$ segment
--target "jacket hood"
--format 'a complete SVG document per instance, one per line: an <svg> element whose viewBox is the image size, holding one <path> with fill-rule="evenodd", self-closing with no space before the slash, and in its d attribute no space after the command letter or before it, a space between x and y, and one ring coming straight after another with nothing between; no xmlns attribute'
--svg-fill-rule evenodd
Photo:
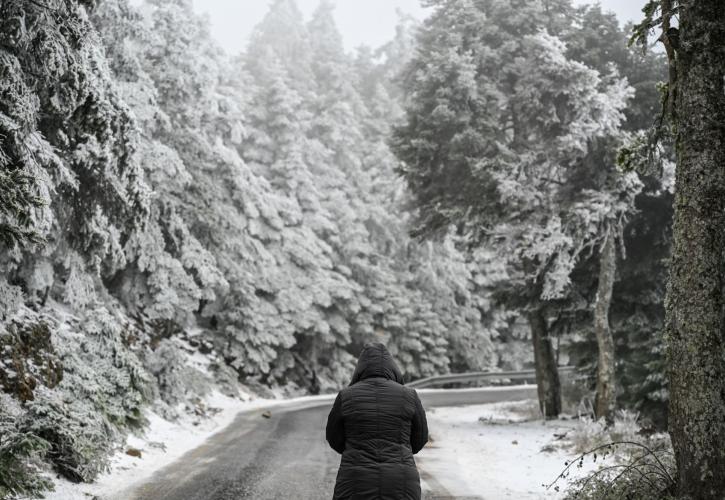
<svg viewBox="0 0 725 500"><path fill-rule="evenodd" d="M380 377L395 381L400 384L404 384L403 376L386 347L380 343L374 343L365 345L359 357L350 385L352 385L367 378Z"/></svg>

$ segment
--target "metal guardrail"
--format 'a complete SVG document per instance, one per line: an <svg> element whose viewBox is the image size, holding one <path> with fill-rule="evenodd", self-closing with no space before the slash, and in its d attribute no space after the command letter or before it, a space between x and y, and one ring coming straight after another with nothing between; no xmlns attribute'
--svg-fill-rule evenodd
<svg viewBox="0 0 725 500"><path fill-rule="evenodd" d="M486 372L472 372L453 374L447 374L427 377L406 383L406 387L419 388L433 387L453 383L467 383L488 380L500 380L504 379L511 380L528 380L536 378L535 369L530 370L516 371ZM565 374L573 371L575 367L567 366L563 366L559 367L559 374Z"/></svg>

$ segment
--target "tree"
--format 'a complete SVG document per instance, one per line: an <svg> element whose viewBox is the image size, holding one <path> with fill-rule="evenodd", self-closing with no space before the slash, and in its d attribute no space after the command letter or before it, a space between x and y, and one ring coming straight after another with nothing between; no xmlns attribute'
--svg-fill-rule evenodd
<svg viewBox="0 0 725 500"><path fill-rule="evenodd" d="M191 325L202 303L214 301L218 292L225 292L227 284L212 255L190 227L188 214L196 208L188 193L194 177L176 149L168 132L175 114L169 105L169 96L179 75L163 64L155 64L156 68L166 76L165 87L157 86L151 74L145 68L148 58L157 57L164 34L162 28L153 33L142 16L124 0L109 0L93 13L93 21L102 36L119 91L134 114L137 124L144 133L139 138L133 157L141 166L153 193L147 223L130 234L124 246L127 265L114 276L110 291L121 299L131 313L147 322L148 326ZM195 75L193 65L202 58L187 52L190 56L184 71L185 76ZM184 118L187 123L194 123L191 114L187 113ZM160 17L165 13L159 5L154 13ZM188 94L183 100L194 102ZM207 88L211 85L209 80L203 80ZM204 71L205 79L211 71Z"/></svg>
<svg viewBox="0 0 725 500"><path fill-rule="evenodd" d="M675 186L673 245L666 304L666 341L670 399L669 410L669 428L677 463L679 495L684 498L711 499L722 497L725 486L725 319L723 312L725 305L725 260L725 126L725 92L723 74L725 66L725 12L720 1L713 0L652 0L644 7L646 18L635 30L634 39L646 44L649 31L660 27L670 69L665 108L674 129L677 159ZM671 22L676 15L680 27L673 26Z"/></svg>
<svg viewBox="0 0 725 500"><path fill-rule="evenodd" d="M324 387L344 378L350 352L357 353L364 343L373 340L388 342L409 378L448 371L454 356L458 366L489 367L493 356L488 331L481 327L479 312L469 294L471 270L455 245L426 244L420 247L404 235L409 221L403 207L407 201L400 179L395 175L395 159L386 143L392 121L399 116L398 105L391 95L395 90L387 65L368 58L363 64L346 54L332 14L332 3L323 1L308 24L302 25L294 1L274 2L268 15L256 29L243 60L246 77L246 136L237 150L254 172L262 175L287 203L286 214L297 214L280 235L294 267L283 269L283 276L295 276L301 290L323 290L332 300L318 308L304 302L298 311L290 311L289 324L293 326L294 345L276 360L283 371L302 373L305 364L313 366ZM468 356L456 356L454 350L465 344ZM311 323L298 320L314 313L320 316ZM336 293L342 289L350 292L349 297ZM305 46L304 55L294 52ZM298 285L285 285L292 291Z"/></svg>
<svg viewBox="0 0 725 500"><path fill-rule="evenodd" d="M662 54L646 53L626 46L630 28L622 28L613 12L604 12L599 5L584 5L575 9L575 20L561 34L567 45L567 55L597 70L603 75L622 75L635 92L624 111L625 118L621 126L611 137L593 142L578 175L569 179L571 195L577 196L589 192L588 198L581 203L582 222L595 223L594 244L590 252L577 262L571 276L571 286L566 298L559 304L555 326L556 335L567 335L564 345L572 361L591 377L591 388L596 392L594 408L597 417L605 417L609 422L614 416L614 396L618 404L635 408L659 424L666 420L661 401L667 396L659 374L661 337L658 329L664 296L661 285L668 245L666 217L670 194L665 172L670 172L667 147L649 158L640 146L658 114L660 96L656 88L656 82L667 74ZM612 295L597 292L603 283L598 280L604 267L610 271L602 276L612 279ZM613 253L605 252L609 234L615 234L617 251ZM606 370L596 359L607 353L613 364ZM648 242L656 257L650 261L643 251ZM608 399L600 396L602 386L610 387ZM639 168L640 163L647 163L647 168Z"/></svg>
<svg viewBox="0 0 725 500"><path fill-rule="evenodd" d="M93 2L51 2L44 4L10 1L2 3L2 50L0 99L0 191L0 239L10 246L19 243L37 242L49 232L54 221L64 227L64 237L77 249L83 248L100 261L108 256L102 246L114 237L93 224L102 220L123 233L140 223L145 211L145 192L138 165L133 162L134 133L131 119L113 88L103 56L95 52L97 40L85 16L85 9L92 7ZM75 203L75 196L83 196L85 203ZM51 210L53 202L64 209Z"/></svg>
<svg viewBox="0 0 725 500"><path fill-rule="evenodd" d="M0 180L0 222L9 233L0 228L0 238L10 245L0 248L0 302L3 355L0 378L7 380L9 358L25 380L24 406L14 414L13 439L42 439L44 458L70 480L90 480L107 467L111 445L127 428L143 424L141 409L150 397L150 382L133 345L141 335L109 295L107 285L127 263L124 248L130 236L146 224L150 210L149 191L135 153L139 144L136 122L116 86L104 54L102 43L89 18L95 7L94 1L45 1L41 2L3 1L0 5Z"/></svg>
<svg viewBox="0 0 725 500"><path fill-rule="evenodd" d="M94 297L101 280L114 274L125 262L122 248L129 234L143 225L148 213L148 189L134 155L137 137L133 119L114 86L96 34L87 19L87 11L93 7L93 2L51 2L44 4L11 1L2 3L3 28L1 114L0 187L3 191L0 206L0 236L11 248L17 243L39 242L44 237L44 244L35 247L24 245L24 252L0 253L4 273L14 282L23 284L31 303L45 303L49 295L54 298L73 297L86 306Z"/></svg>
<svg viewBox="0 0 725 500"><path fill-rule="evenodd" d="M244 55L245 68L252 75L264 70L267 55L273 52L283 67L289 72L290 81L287 83L304 98L310 97L304 94L312 89L310 85L314 78L310 69L311 62L309 36L308 30L303 21L303 16L294 0L273 0L264 19L256 26Z"/></svg>
<svg viewBox="0 0 725 500"><path fill-rule="evenodd" d="M522 7L499 1L475 2L433 2L438 8L420 31L418 52L406 72L406 122L395 130L393 147L402 164L401 170L411 189L419 215L414 234L428 236L447 230L451 225L468 234L472 245L494 245L514 269L509 296L528 317L531 329L541 409L549 417L560 412L559 381L550 330L551 301L562 297L569 284L569 275L581 252L594 242L588 225L575 224L583 196L566 196L567 179L575 176L591 142L615 133L622 118L620 111L628 94L627 86L617 78L603 79L595 70L567 58L562 41L538 29L544 24L557 33L569 12L566 1L556 8L536 2Z"/></svg>

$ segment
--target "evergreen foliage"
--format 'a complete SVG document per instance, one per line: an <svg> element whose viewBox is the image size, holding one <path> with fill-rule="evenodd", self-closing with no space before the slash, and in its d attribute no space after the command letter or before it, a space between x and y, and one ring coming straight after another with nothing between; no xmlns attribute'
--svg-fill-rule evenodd
<svg viewBox="0 0 725 500"><path fill-rule="evenodd" d="M39 495L50 487L50 482L38 475L40 459L47 451L49 447L48 443L41 438L25 431L21 427L20 410L16 402L6 394L0 392L0 498L10 498L21 495Z"/></svg>
<svg viewBox="0 0 725 500"><path fill-rule="evenodd" d="M371 60L363 67L345 51L326 2L306 25L291 1L276 1L242 57L229 58L213 43L207 26L186 1L151 0L139 8L124 0L109 0L100 4L3 2L4 72L2 95L2 238L0 299L3 327L16 346L25 325L43 324L43 340L17 350L0 369L0 382L25 402L12 420L34 445L26 457L41 456L72 481L89 481L105 469L111 444L144 421L143 408L150 403L167 418L174 418L186 402L209 391L209 377L185 366L188 346L181 341L192 331L210 360L210 370L229 393L237 380L306 387L313 378L327 391L347 383L356 352L366 341L387 341L409 379L452 369L489 368L494 364L491 327L484 328L482 313L490 306L473 292L484 271L464 256L451 239L421 246L407 237L406 195L386 140L398 109L390 64ZM57 381L43 379L23 359L34 357L57 368ZM402 30L385 52L404 51L410 37Z"/></svg>
<svg viewBox="0 0 725 500"><path fill-rule="evenodd" d="M570 55L602 71L612 67L635 89L635 95L625 110L624 133L617 140L599 144L594 155L590 155L589 162L593 171L586 177L595 178L594 172L615 171L614 154L624 171L637 172L643 187L627 210L627 218L619 229L621 236L617 272L610 309L610 322L616 346L617 399L620 405L636 409L661 427L666 424L667 391L665 386L662 336L666 272L671 242L672 186L673 166L670 147L666 142L653 154L648 145L649 130L658 119L661 99L655 83L666 78L665 60L662 54L646 53L627 47L628 27L621 27L613 15L605 13L597 6L585 6L578 9L579 27L566 35ZM568 349L573 363L591 375L596 367L591 324L592 318L590 304L594 301L598 263L589 257L579 262L571 275L575 291L564 307L563 319L558 325L558 333L576 332Z"/></svg>
<svg viewBox="0 0 725 500"><path fill-rule="evenodd" d="M605 304L617 345L616 376L620 402L646 407L648 415L661 422L663 397L660 337L664 267L669 244L666 237L656 239L659 258L637 252L632 259L646 259L651 273L643 280L639 268L628 261L627 245L636 246L668 227L667 212L671 198L666 186L667 152L657 154L659 168L635 169L643 154L637 145L658 114L660 98L654 82L664 77L664 58L627 48L627 35L614 16L597 6L574 7L568 2L530 2L520 5L492 1L432 2L435 10L418 35L418 50L404 73L406 121L394 131L393 145L418 210L414 234L426 237L446 232L453 226L468 237L470 244L494 251L507 263L502 280L492 284L498 316L505 319L507 310L543 310L548 328L568 346L567 332L574 332L573 360L595 371L597 350L593 340L593 313L596 301L600 251L610 234L616 242L619 270L611 304ZM648 325L644 328L631 307L640 303ZM619 169L618 162L631 162L628 170ZM503 331L517 331L513 321ZM660 211L645 210L654 203Z"/></svg>
<svg viewBox="0 0 725 500"><path fill-rule="evenodd" d="M623 349L621 376L630 386L621 401L662 397L655 337L661 317L661 287L668 245L665 217L670 195L661 178L617 171L613 158L619 145L630 146L622 155L631 165L642 163L638 139L658 99L649 82L657 61L623 50L607 51L623 32L597 8L574 9L565 1L516 5L500 0L433 1L436 11L423 27L404 17L393 40L381 48L345 52L328 0L305 22L293 0L275 0L242 54L229 57L214 43L206 20L194 13L190 0L146 0L140 7L126 0L4 0L0 5L0 388L0 491L0 498L35 493L49 485L37 477L43 461L73 481L90 481L107 468L109 455L128 431L144 425L147 407L172 419L214 386L233 396L239 383L292 388L331 391L349 382L357 353L367 341L385 342L408 379L452 371L523 368L532 363L521 313L538 306L558 332L557 314L574 329L589 321L592 260L607 231L619 231L631 258L622 262L612 305L614 335L643 349ZM187 366L190 353L209 360L208 374ZM660 260L648 261L643 250L653 233ZM581 365L591 362L591 348L582 343ZM589 36L601 24L601 38Z"/></svg>
<svg viewBox="0 0 725 500"><path fill-rule="evenodd" d="M562 299L570 292L570 274L583 253L606 240L629 210L640 185L634 174L606 176L606 170L594 170L588 160L596 144L617 134L624 116L621 112L632 92L624 81L611 71L601 72L569 57L563 38L575 14L569 3L530 2L520 6L500 1L431 2L435 9L418 36L419 49L406 70L406 121L394 131L393 146L402 164L400 169L412 192L419 216L413 234L428 236L447 231L453 226L468 236L471 245L483 244L497 250L513 269L506 285L514 307L534 313L531 319L542 409L556 416L560 402L555 363L548 331L550 302Z"/></svg>

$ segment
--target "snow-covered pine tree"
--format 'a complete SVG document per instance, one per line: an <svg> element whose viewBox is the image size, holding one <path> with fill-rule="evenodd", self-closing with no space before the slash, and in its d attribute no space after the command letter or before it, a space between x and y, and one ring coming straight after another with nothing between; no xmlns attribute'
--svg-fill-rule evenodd
<svg viewBox="0 0 725 500"><path fill-rule="evenodd" d="M563 181L586 153L590 141L616 131L622 118L621 111L628 93L624 83L615 79L605 85L597 71L567 58L563 42L551 34L540 30L548 24L555 28L568 13L566 4L557 12L537 2L518 7L502 1L434 2L436 10L419 33L417 55L407 69L406 122L395 130L394 147L420 213L416 231L422 235L445 231L453 223L479 243L495 244L519 271L521 287L515 295L524 296L532 332L542 410L550 417L559 413L560 400L553 346L549 334L548 301L561 297L569 284L569 274L586 242L577 240L565 224L568 213L559 201Z"/></svg>
<svg viewBox="0 0 725 500"><path fill-rule="evenodd" d="M454 297L455 286L440 272L448 265L444 257L456 259L445 252L416 251L408 238L399 238L407 231L400 182L394 171L395 162L386 141L397 104L387 96L386 72L374 62L365 76L343 50L341 38L334 24L331 4L323 2L304 30L292 2L275 2L254 35L243 65L252 84L248 115L250 119L246 138L239 150L251 167L303 207L305 221L314 223L315 234L329 247L329 256L334 268L354 292L353 298L339 297L324 319L333 331L341 326L347 333L334 339L316 332L298 336L293 357L318 360L320 370L328 370L340 349L355 353L364 342L377 339L387 341L404 362L410 377L448 370L448 341L460 334L474 337L480 326L476 310L454 314L439 305L448 303L436 297ZM384 102L374 102L375 110L359 95L364 77ZM308 47L311 57L290 57L291 47ZM430 268L437 281L422 278ZM456 327L462 316L468 318L463 329ZM331 371L344 374L343 364ZM282 41L277 36L284 31L287 38ZM313 76L300 82L298 75ZM418 290L422 283L436 283ZM420 264L407 265L417 258Z"/></svg>
<svg viewBox="0 0 725 500"><path fill-rule="evenodd" d="M42 203L31 212L8 214L32 234L45 237L42 244L0 250L2 309L0 328L2 388L25 402L14 415L10 443L19 439L38 444L37 451L61 473L74 480L90 480L106 467L110 445L124 430L143 422L140 409L150 397L150 380L143 369L131 340L139 333L119 312L118 304L107 293L106 286L127 263L123 249L131 234L144 226L149 216L148 189L135 154L139 142L134 120L113 81L99 37L88 19L95 2L68 1L30 2L2 2L1 58L3 67L1 126L2 146L3 172L22 174L27 190ZM12 193L9 198L13 203L22 202L22 197ZM3 476L1 489L9 487ZM26 480L18 476L14 484Z"/></svg>
<svg viewBox="0 0 725 500"><path fill-rule="evenodd" d="M635 91L627 107L621 133L593 143L579 173L570 179L571 193L581 192L584 196L579 205L580 221L598 226L593 235L605 233L608 227L617 234L617 250L608 267L616 270L611 276L617 280L609 283L612 291L611 308L600 303L596 277L602 267L605 246L595 245L597 264L590 258L580 260L572 275L572 292L563 307L558 329L576 332L576 341L569 351L588 369L600 366L594 360L604 349L592 349L593 316L599 316L602 325L603 310L610 310L609 319L613 341L610 353L617 360L608 372L616 381L616 391L610 391L608 410L597 403L594 408L600 416L612 417L614 397L627 406L633 405L661 424L665 418L661 404L663 396L662 375L656 367L661 365L661 339L665 270L661 260L666 255L668 244L666 224L671 195L658 171L669 163L658 155L659 168L636 169L641 185L623 183L635 170L631 164L624 173L616 164L619 149L632 150L630 143L638 143L656 118L660 102L655 81L665 76L665 63L661 54L645 54L626 45L628 36L613 13L604 13L600 6L582 6L575 10L575 22L566 30L567 54L605 74L615 72L625 78ZM651 239L652 260L644 263L640 238Z"/></svg>
<svg viewBox="0 0 725 500"><path fill-rule="evenodd" d="M129 36L128 45L137 51L136 57L142 74L129 80L137 84L129 90L130 95L152 96L156 110L142 109L150 101L139 99L139 115L151 118L145 125L150 141L143 153L151 178L158 183L157 234L139 235L138 244L130 249L137 257L144 284L139 290L165 290L145 310L152 318L161 306L162 319L173 318L187 328L200 320L209 330L209 335L216 340L221 355L243 374L257 374L269 371L269 363L277 357L275 346L289 347L291 340L285 333L288 329L276 306L268 304L261 292L270 288L269 282L276 276L275 255L264 246L270 241L278 240L282 220L269 185L246 166L234 149L243 134L242 96L230 81L221 51L212 41L206 25L193 11L189 2L159 1L151 3L144 13L145 30ZM139 83L149 85L146 89L139 89ZM180 314L176 306L182 306L185 314Z"/></svg>
<svg viewBox="0 0 725 500"><path fill-rule="evenodd" d="M173 99L161 92L171 93L176 91L171 85L174 75L167 75L166 88L162 90L146 70L148 51L158 50L166 40L159 38L164 31L153 31L147 20L124 0L105 2L92 19L101 32L121 94L130 107L142 131L135 157L141 165L152 192L149 222L131 234L125 246L126 257L130 265L116 276L112 292L121 298L132 313L144 317L150 325L173 321L185 326L193 325L194 315L204 302L214 301L217 291L224 291L227 284L216 264L215 259L193 233L185 216L196 209L196 201L188 194L194 178L167 135L174 127L173 120L164 105ZM159 6L154 15L161 15ZM191 119L188 113L182 120Z"/></svg>

